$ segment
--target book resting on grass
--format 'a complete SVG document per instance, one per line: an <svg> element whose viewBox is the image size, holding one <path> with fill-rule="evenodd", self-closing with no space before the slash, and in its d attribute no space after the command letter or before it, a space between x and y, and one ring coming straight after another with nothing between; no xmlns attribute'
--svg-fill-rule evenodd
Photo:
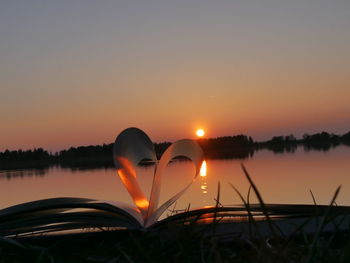
<svg viewBox="0 0 350 263"><path fill-rule="evenodd" d="M148 227L155 223L167 208L171 205L189 188L199 173L203 158L203 151L196 141L188 139L179 140L169 146L159 160L157 160L153 142L142 130L133 127L124 130L116 138L113 150L113 157L117 172L123 184L129 193L135 205L134 206L114 201L101 201L84 198L70 198L66 197L45 199L21 204L0 210L0 236L6 236L47 233L74 230L85 228L126 228L131 229ZM191 181L180 191L163 204L159 205L159 200L162 178L165 168L172 159L185 156L195 164L195 173ZM136 169L137 165L146 162L154 163L154 172L150 198L146 197L139 184Z"/></svg>
<svg viewBox="0 0 350 263"><path fill-rule="evenodd" d="M350 208L343 206L333 206L340 188L338 188L329 206L316 205L270 204L264 203L254 183L243 166L243 171L250 184L253 191L259 200L259 204L251 204L233 187L241 198L243 205L237 206L221 206L219 202L219 188L216 206L187 211L173 215L159 221L160 216L189 188L198 175L203 161L203 151L196 141L186 139L178 141L169 146L159 160L157 160L153 143L150 139L142 130L135 128L128 128L119 134L116 139L113 150L113 157L117 173L134 202L135 206L115 201L103 201L84 198L74 198L66 197L45 199L16 205L0 210L0 237L17 237L36 236L46 234L80 233L85 230L91 232L99 230L142 229L159 229L171 222L181 225L191 225L194 221L197 225L213 225L224 234L230 233L238 233L241 237L251 232L251 228L253 224L256 234L267 233L275 228L284 235L291 235L298 231L310 232L321 231L334 231L334 229L349 230L350 220ZM178 157L184 157L191 160L195 166L195 171L193 177L184 188L162 204L159 204L159 200L162 178L165 169L169 162ZM142 163L154 163L153 183L152 183L150 197L146 197L139 183L135 168Z"/></svg>

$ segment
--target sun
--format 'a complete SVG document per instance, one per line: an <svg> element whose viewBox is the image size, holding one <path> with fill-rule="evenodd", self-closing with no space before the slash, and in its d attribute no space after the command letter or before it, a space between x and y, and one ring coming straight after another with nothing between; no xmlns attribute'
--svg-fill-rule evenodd
<svg viewBox="0 0 350 263"><path fill-rule="evenodd" d="M196 135L199 137L203 137L205 133L206 132L202 129L198 129L196 132Z"/></svg>

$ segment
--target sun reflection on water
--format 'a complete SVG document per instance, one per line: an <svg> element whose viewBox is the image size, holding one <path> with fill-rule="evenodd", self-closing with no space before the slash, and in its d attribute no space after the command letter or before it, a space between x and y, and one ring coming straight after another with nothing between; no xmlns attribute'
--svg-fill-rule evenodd
<svg viewBox="0 0 350 263"><path fill-rule="evenodd" d="M203 161L200 171L200 175L201 183L200 188L204 198L203 199L203 203L206 203L207 200L206 199L208 191L207 178L206 179L207 173L207 166L206 161Z"/></svg>
<svg viewBox="0 0 350 263"><path fill-rule="evenodd" d="M201 177L205 177L207 174L207 165L205 159L202 163L200 170L200 175Z"/></svg>

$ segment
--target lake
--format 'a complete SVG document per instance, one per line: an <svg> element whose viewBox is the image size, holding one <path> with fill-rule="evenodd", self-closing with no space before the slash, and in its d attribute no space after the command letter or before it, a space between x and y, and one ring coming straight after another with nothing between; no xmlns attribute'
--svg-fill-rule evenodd
<svg viewBox="0 0 350 263"><path fill-rule="evenodd" d="M218 189L218 182L220 182L220 203L225 205L242 204L239 198L229 184L233 184L246 197L249 186L241 167L241 163L245 166L261 193L266 203L312 204L311 189L318 204L328 204L338 186L343 185L337 200L337 205L350 205L350 147L344 146L339 146L328 151L304 151L301 146L293 153L276 154L267 150L257 151L252 158L241 160L236 159L226 160L207 160L207 175L203 177L199 176L188 191L171 207L177 211L188 207L195 208L214 205ZM103 200L119 201L133 204L114 169L75 170L53 167L46 170L32 170L0 171L0 208L34 200L55 197L82 197ZM161 203L165 201L187 184L192 178L195 169L191 162L180 161L169 164L163 178L161 193ZM144 188L145 193L149 195L154 166L138 167L138 176L140 183ZM253 193L250 202L256 202Z"/></svg>

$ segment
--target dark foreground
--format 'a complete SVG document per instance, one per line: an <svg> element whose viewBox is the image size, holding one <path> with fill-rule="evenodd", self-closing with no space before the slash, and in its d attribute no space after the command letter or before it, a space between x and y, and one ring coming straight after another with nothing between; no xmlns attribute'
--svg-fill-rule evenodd
<svg viewBox="0 0 350 263"><path fill-rule="evenodd" d="M33 235L32 230L28 231L24 225L20 228L16 227L14 231L28 233L24 235L11 234L7 229L8 234L0 238L0 263L23 262L134 262L283 262L293 263L298 262L304 263L319 262L350 262L350 207L307 205L298 205L248 204L245 200L246 208L234 207L215 207L189 211L171 216L153 225L149 229L129 230L116 230L112 231L105 227L97 228L85 228L78 234L71 234L49 235L42 233ZM27 214L27 220L22 222L30 225L34 219ZM15 221L11 220L10 225L15 226L16 220L22 221L22 217L18 217ZM96 216L92 223L100 222ZM330 204L334 204L335 196ZM82 220L83 216L76 219Z"/></svg>
<svg viewBox="0 0 350 263"><path fill-rule="evenodd" d="M317 235L317 233L304 235L300 233L292 237L244 238L233 235L223 237L215 234L211 235L204 234L203 228L194 225L177 227L169 225L162 232L146 231L107 231L103 232L51 237L33 237L19 240L1 239L0 246L0 262L88 262L216 262L350 262L350 240L348 231L342 231ZM206 227L215 232L215 225L211 224Z"/></svg>

